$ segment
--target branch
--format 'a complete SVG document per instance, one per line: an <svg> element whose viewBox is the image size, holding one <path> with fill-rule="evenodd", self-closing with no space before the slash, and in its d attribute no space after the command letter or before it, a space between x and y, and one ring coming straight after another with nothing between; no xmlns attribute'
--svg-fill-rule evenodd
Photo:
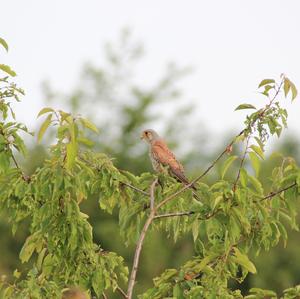
<svg viewBox="0 0 300 299"><path fill-rule="evenodd" d="M149 193L146 192L128 183L119 181L119 183L132 189L144 195L149 196ZM102 170L98 167L96 167L91 163L87 160L81 156L78 157L82 160L82 161L86 163L91 167L95 169L99 172Z"/></svg>
<svg viewBox="0 0 300 299"><path fill-rule="evenodd" d="M144 240L148 229L154 218L156 213L156 209L153 207L146 221L142 230L138 241L137 244L135 252L133 264L130 276L127 293L127 297L128 299L132 299L132 295L136 277L139 261L140 256ZM154 192L155 186L157 182L157 178L151 185L151 199L154 203Z"/></svg>
<svg viewBox="0 0 300 299"><path fill-rule="evenodd" d="M18 163L14 155L13 154L12 149L11 151L11 157L16 167L21 173L22 177L24 181L29 182L30 180L30 176L25 175Z"/></svg>
<svg viewBox="0 0 300 299"><path fill-rule="evenodd" d="M216 164L223 156L224 154L228 152L228 150L235 142L237 138L246 132L251 127L255 124L256 120L253 121L237 135L235 137L219 155L213 162L201 175L197 177L184 187L178 191L169 196L157 205L157 209L166 204L166 203L174 198L183 192L187 189L191 187L198 181L204 177ZM263 116L266 110L271 106L278 95L282 87L284 80L285 79L283 79L280 84L273 97L270 101L268 105L266 105L264 109L262 111L261 116Z"/></svg>
<svg viewBox="0 0 300 299"><path fill-rule="evenodd" d="M275 192L271 192L266 196L261 199L261 201L272 198L273 197L281 193L294 187L298 185L297 184L295 181L294 183L286 187Z"/></svg>
<svg viewBox="0 0 300 299"><path fill-rule="evenodd" d="M129 299L128 298L126 294L121 287L117 286L117 290L125 299Z"/></svg>
<svg viewBox="0 0 300 299"><path fill-rule="evenodd" d="M154 208L154 199L155 201L154 195L155 187L158 181L158 178L156 178L151 185L150 190L150 209L153 210Z"/></svg>
<svg viewBox="0 0 300 299"><path fill-rule="evenodd" d="M154 218L155 219L170 217L188 216L196 213L193 211L187 211L185 212L179 212L169 213L156 215Z"/></svg>
<svg viewBox="0 0 300 299"><path fill-rule="evenodd" d="M12 160L13 160L16 167L17 168L20 170L20 168L11 150L11 154Z"/></svg>
<svg viewBox="0 0 300 299"><path fill-rule="evenodd" d="M245 131L245 129L244 129L237 135L235 137L226 147L213 162L201 175L197 177L184 187L183 188L164 199L164 200L157 205L157 209L164 205L169 201L174 198L178 195L185 191L187 189L191 187L198 181L204 177L217 163L223 156L224 154L228 152L228 148L230 148L235 142L238 137L242 135Z"/></svg>
<svg viewBox="0 0 300 299"><path fill-rule="evenodd" d="M144 195L149 196L149 193L142 190L128 183L122 182L119 183L123 185L124 185Z"/></svg>

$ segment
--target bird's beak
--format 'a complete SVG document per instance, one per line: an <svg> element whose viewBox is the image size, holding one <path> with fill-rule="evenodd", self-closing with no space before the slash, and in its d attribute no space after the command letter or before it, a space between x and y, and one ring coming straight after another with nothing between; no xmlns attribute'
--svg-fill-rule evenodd
<svg viewBox="0 0 300 299"><path fill-rule="evenodd" d="M142 133L140 137L140 139L144 139L145 137L144 133Z"/></svg>

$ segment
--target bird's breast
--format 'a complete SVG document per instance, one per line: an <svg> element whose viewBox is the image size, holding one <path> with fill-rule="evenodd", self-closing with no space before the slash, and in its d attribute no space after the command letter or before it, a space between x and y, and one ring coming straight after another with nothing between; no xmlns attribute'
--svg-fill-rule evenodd
<svg viewBox="0 0 300 299"><path fill-rule="evenodd" d="M161 167L160 163L156 160L151 150L149 151L149 155L153 168L156 172L160 172L161 171Z"/></svg>

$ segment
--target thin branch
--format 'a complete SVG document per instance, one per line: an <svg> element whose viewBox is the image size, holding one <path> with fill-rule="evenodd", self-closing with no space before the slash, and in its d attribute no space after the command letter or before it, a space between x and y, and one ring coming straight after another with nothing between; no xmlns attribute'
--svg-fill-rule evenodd
<svg viewBox="0 0 300 299"><path fill-rule="evenodd" d="M103 299L108 299L108 298L104 292L102 294Z"/></svg>
<svg viewBox="0 0 300 299"><path fill-rule="evenodd" d="M171 213L159 214L154 217L154 219L164 218L171 217L190 216L189 215L195 214L195 212L193 211L187 211L185 212L177 212Z"/></svg>
<svg viewBox="0 0 300 299"><path fill-rule="evenodd" d="M152 210L154 209L154 205L155 195L154 196L155 187L158 181L158 178L156 178L151 185L150 190L150 209Z"/></svg>
<svg viewBox="0 0 300 299"><path fill-rule="evenodd" d="M231 147L235 142L237 138L246 132L248 128L253 126L256 121L255 119L251 124L250 124L237 135L235 137L226 147L213 162L201 175L197 177L184 187L178 191L169 196L157 205L157 209L164 205L169 201L176 197L187 189L194 185L194 184L205 176L216 164L224 155L224 154L228 152L228 148L232 148ZM278 95L282 87L284 80L283 78L275 94L268 105L262 110L261 116L264 116L263 115L267 109L271 106Z"/></svg>
<svg viewBox="0 0 300 299"><path fill-rule="evenodd" d="M242 135L245 131L246 130L242 130L239 134L235 136L235 137L226 147L213 162L201 175L197 177L184 187L166 198L161 202L157 205L157 209L164 205L169 201L177 196L183 192L187 189L194 185L194 184L205 176L217 163L223 156L225 154L228 152L228 148L230 148L235 142L238 137Z"/></svg>
<svg viewBox="0 0 300 299"><path fill-rule="evenodd" d="M294 187L298 185L297 184L295 181L294 183L286 187L275 192L271 192L266 196L260 199L263 200L269 199L281 193Z"/></svg>
<svg viewBox="0 0 300 299"><path fill-rule="evenodd" d="M240 176L241 170L243 166L247 153L250 139L250 136L248 136L246 143L245 149L242 157L241 162L239 167L237 176L235 182L234 180L233 189L232 187L234 194L236 190L236 187L238 183Z"/></svg>
<svg viewBox="0 0 300 299"><path fill-rule="evenodd" d="M13 160L16 167L17 168L20 170L21 170L18 163L15 158L11 150L11 154L12 160Z"/></svg>
<svg viewBox="0 0 300 299"><path fill-rule="evenodd" d="M150 225L152 222L154 218L156 213L156 209L154 208L153 208L150 213L146 221L142 230L138 241L137 244L135 252L133 264L130 276L127 293L127 297L128 299L132 299L132 295L136 277L137 272L138 268L139 260L145 236L148 230ZM155 180L152 184L152 189L153 189L152 193L153 201L154 203L154 190L156 183L154 184L157 180L156 178Z"/></svg>
<svg viewBox="0 0 300 299"><path fill-rule="evenodd" d="M22 177L24 181L29 182L30 180L30 176L25 175L18 163L12 151L11 152L11 157L16 167L21 173Z"/></svg>
<svg viewBox="0 0 300 299"><path fill-rule="evenodd" d="M123 185L124 185L142 194L146 196L149 196L149 193L142 190L128 183L122 182L119 183Z"/></svg>
<svg viewBox="0 0 300 299"><path fill-rule="evenodd" d="M138 241L134 257L134 260L132 269L131 273L128 287L127 294L128 299L131 299L136 277L139 261L141 251L145 236L148 229L154 218L155 214L155 209L153 209L150 213L149 217L148 218L145 223Z"/></svg>
<svg viewBox="0 0 300 299"><path fill-rule="evenodd" d="M128 298L126 294L121 287L117 286L117 290L125 299L129 299Z"/></svg>
<svg viewBox="0 0 300 299"><path fill-rule="evenodd" d="M130 188L146 196L149 196L149 193L142 190L128 183L124 182L121 182L119 183ZM78 157L84 162L87 163L90 167L94 168L99 172L102 170L98 167L96 167L90 162L81 156Z"/></svg>

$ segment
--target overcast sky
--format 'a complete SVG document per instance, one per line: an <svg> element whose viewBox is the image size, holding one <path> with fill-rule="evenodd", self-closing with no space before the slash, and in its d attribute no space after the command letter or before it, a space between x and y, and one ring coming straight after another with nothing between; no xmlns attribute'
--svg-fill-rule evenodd
<svg viewBox="0 0 300 299"><path fill-rule="evenodd" d="M233 129L237 131L241 128L245 113L232 112L240 102L247 102L260 106L263 100L257 95L256 86L262 78L277 78L284 72L300 88L300 0L222 0L216 1L134 0L86 1L62 0L28 0L24 1L10 0L1 2L0 36L6 39L10 47L9 53L0 52L1 62L11 65L18 74L18 82L26 91L26 97L17 109L19 118L32 127L36 121L36 115L43 105L40 89L41 82L47 78L57 90L68 91L75 85L82 64L86 61L99 61L104 43L117 40L122 27L132 28L133 36L144 43L147 55L143 64L143 70L139 76L144 82L152 82L162 71L166 62L173 61L182 66L191 65L197 71L185 81L183 86L188 98L193 99L197 106L197 115L205 122L207 127L219 133ZM289 129L300 133L300 97L293 106L287 105L290 110Z"/></svg>

